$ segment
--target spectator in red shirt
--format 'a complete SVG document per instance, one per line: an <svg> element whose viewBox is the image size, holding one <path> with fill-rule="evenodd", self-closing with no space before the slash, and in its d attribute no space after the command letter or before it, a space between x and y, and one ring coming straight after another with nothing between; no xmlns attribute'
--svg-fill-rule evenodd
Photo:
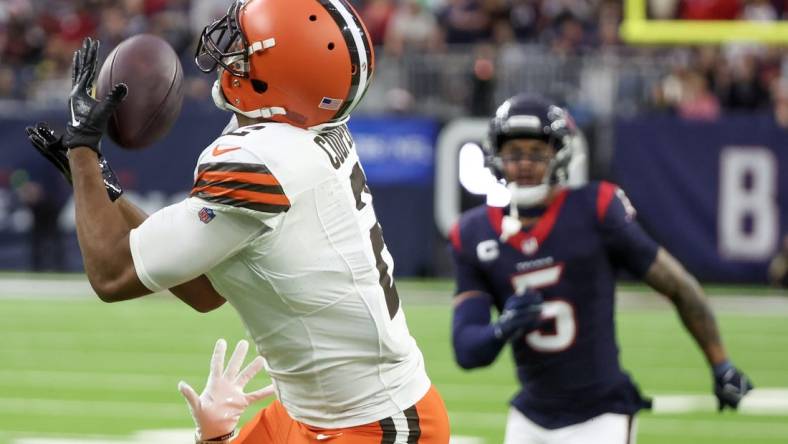
<svg viewBox="0 0 788 444"><path fill-rule="evenodd" d="M390 0L370 0L360 12L369 33L374 46L383 45L390 21L396 10L396 5Z"/></svg>
<svg viewBox="0 0 788 444"><path fill-rule="evenodd" d="M679 18L686 20L734 20L738 18L742 10L742 6L740 0L683 0L681 4Z"/></svg>

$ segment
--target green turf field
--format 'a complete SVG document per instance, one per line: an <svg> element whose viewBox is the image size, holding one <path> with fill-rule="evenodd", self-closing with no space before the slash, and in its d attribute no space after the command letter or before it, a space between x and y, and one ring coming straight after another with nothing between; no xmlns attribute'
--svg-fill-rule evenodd
<svg viewBox="0 0 788 444"><path fill-rule="evenodd" d="M130 436L136 431L154 429L191 428L191 419L176 386L181 377L199 389L203 386L212 347L218 337L226 337L231 344L245 335L239 321L229 305L211 314L199 314L171 299L158 297L116 304L105 304L90 298L22 298L0 293L0 444L10 444L21 438L52 437ZM451 417L453 435L481 437L488 443L501 443L508 399L516 389L510 358L502 355L494 367L465 373L453 364L449 342L449 285L442 283L400 284L410 328L423 350L431 378L445 398ZM708 394L711 382L705 363L670 311L628 309L619 313L619 335L624 363L647 394ZM788 444L788 416L721 414L710 412L666 415L644 414L639 417L639 444ZM756 314L740 313L720 313L719 318L728 347L737 364L748 372L759 387L788 387L788 315L777 313ZM249 387L266 385L266 378L258 378ZM445 290L445 302L438 297Z"/></svg>

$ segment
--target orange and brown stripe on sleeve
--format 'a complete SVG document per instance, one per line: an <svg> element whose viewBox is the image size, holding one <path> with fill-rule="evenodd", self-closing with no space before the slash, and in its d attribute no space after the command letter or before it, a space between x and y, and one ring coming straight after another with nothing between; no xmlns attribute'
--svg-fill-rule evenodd
<svg viewBox="0 0 788 444"><path fill-rule="evenodd" d="M190 195L214 203L245 208L268 213L279 213L288 211L290 207L290 202L279 182L265 165L241 163L207 163L199 166L195 183Z"/></svg>

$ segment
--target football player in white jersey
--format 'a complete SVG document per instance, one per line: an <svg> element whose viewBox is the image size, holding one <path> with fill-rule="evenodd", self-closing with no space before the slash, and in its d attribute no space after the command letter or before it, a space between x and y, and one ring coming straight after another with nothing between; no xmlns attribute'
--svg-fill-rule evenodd
<svg viewBox="0 0 788 444"><path fill-rule="evenodd" d="M117 85L105 100L97 101L88 94L96 73L98 43L88 39L75 57L74 86L70 96L72 116L61 141L45 125L27 129L33 143L73 180L78 238L88 279L101 300L113 303L168 289L201 312L211 310L229 301L241 317L273 381L276 400L236 434L233 421L225 431L198 425L198 442L307 443L329 440L333 443L449 443L449 425L444 403L426 375L422 354L409 333L394 281L392 259L385 245L356 149L345 123L369 86L375 59L368 34L353 8L344 0L236 0L223 18L204 28L195 60L204 72L219 71L212 98L220 108L234 112L236 122L198 156L192 195L183 201L147 216L119 195L119 187L102 156L99 143L111 114L127 93L125 85Z"/></svg>

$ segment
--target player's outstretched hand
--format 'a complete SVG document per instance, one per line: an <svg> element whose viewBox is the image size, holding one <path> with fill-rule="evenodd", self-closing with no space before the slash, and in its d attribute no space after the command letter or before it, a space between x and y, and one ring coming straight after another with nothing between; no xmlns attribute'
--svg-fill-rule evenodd
<svg viewBox="0 0 788 444"><path fill-rule="evenodd" d="M271 385L259 390L244 394L244 387L263 367L263 359L259 355L247 366L241 370L249 346L247 341L241 340L236 347L225 369L224 361L227 344L223 338L216 343L212 356L207 384L203 392L199 395L183 380L178 385L179 390L186 399L197 428L197 440L228 441L233 436L240 417L248 406L273 394L273 386Z"/></svg>
<svg viewBox="0 0 788 444"><path fill-rule="evenodd" d="M62 137L57 135L46 122L39 122L34 127L30 126L26 128L27 135L34 148L57 168L68 182L72 185L72 176L66 148L63 146ZM116 175L104 157L100 155L99 162L105 187L106 188L111 201L115 201L123 194L123 190Z"/></svg>
<svg viewBox="0 0 788 444"><path fill-rule="evenodd" d="M721 411L727 407L736 410L741 400L749 391L753 389L753 385L748 377L729 362L724 363L716 366L713 370L715 382L714 387L714 391L718 401L718 410Z"/></svg>
<svg viewBox="0 0 788 444"><path fill-rule="evenodd" d="M72 70L72 88L69 98L69 107L70 117L63 139L63 145L68 149L79 147L88 147L100 155L100 141L107 127L110 117L125 98L128 92L127 86L123 84L115 85L106 97L101 102L94 99L92 93L94 82L97 72L99 42L88 37L84 41L82 46L74 55Z"/></svg>
<svg viewBox="0 0 788 444"><path fill-rule="evenodd" d="M507 299L503 311L494 325L494 330L495 336L499 339L507 340L516 336L521 336L530 332L538 328L541 323L541 317L543 297L540 292L532 291L527 291L523 294L514 294Z"/></svg>
<svg viewBox="0 0 788 444"><path fill-rule="evenodd" d="M33 126L26 127L27 136L34 148L57 168L69 184L72 184L72 178L71 171L66 151L62 143L62 137L57 135L46 122L40 122Z"/></svg>

